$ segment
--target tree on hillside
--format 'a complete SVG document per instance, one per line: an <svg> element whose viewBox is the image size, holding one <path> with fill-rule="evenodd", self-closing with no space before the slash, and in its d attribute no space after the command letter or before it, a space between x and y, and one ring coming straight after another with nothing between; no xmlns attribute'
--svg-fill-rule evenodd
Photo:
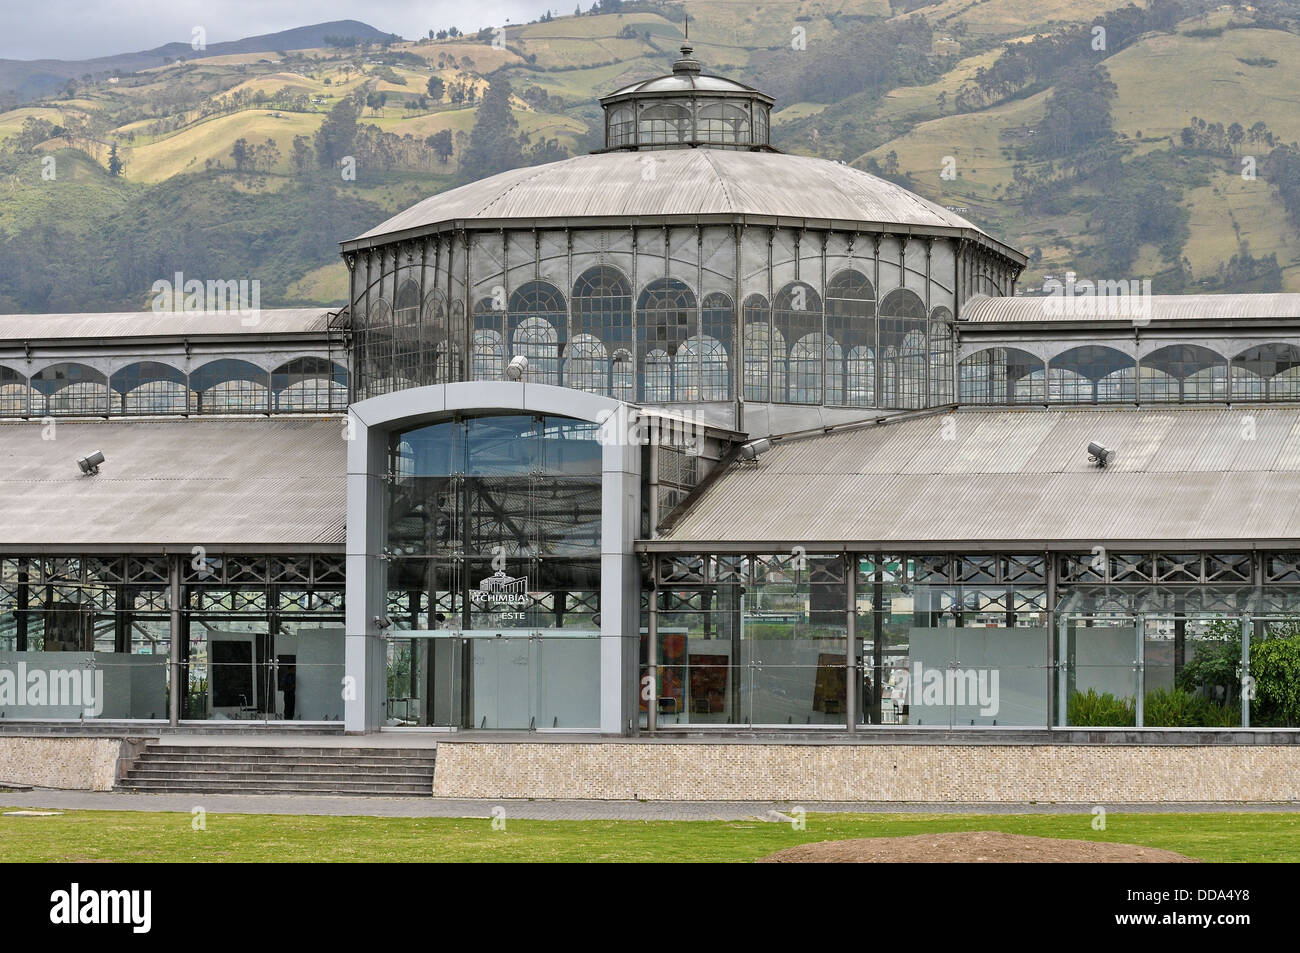
<svg viewBox="0 0 1300 953"><path fill-rule="evenodd" d="M462 155L462 164L472 170L475 177L479 178L516 168L524 164L518 133L518 123L510 107L512 88L507 78L500 77L490 81L476 114L467 152Z"/></svg>
<svg viewBox="0 0 1300 953"><path fill-rule="evenodd" d="M230 155L235 165L236 171L241 172L246 171L252 161L253 155L249 144L245 138L241 137L233 144Z"/></svg>
<svg viewBox="0 0 1300 953"><path fill-rule="evenodd" d="M121 176L124 164L119 156L117 144L115 141L111 146L107 167L110 174L115 177Z"/></svg>
<svg viewBox="0 0 1300 953"><path fill-rule="evenodd" d="M426 138L426 143L436 154L440 163L445 165L453 152L453 143L452 134L449 129L443 129Z"/></svg>
<svg viewBox="0 0 1300 953"><path fill-rule="evenodd" d="M300 173L304 173L310 164L312 156L310 141L306 136L296 135L292 143L292 160L296 169Z"/></svg>
<svg viewBox="0 0 1300 953"><path fill-rule="evenodd" d="M337 164L344 156L350 154L357 130L358 107L356 101L350 96L339 101L333 108L314 136L314 143L318 164L322 168L330 168Z"/></svg>
<svg viewBox="0 0 1300 953"><path fill-rule="evenodd" d="M441 101L445 91L445 82L439 77L435 75L430 77L426 87L428 95L436 101Z"/></svg>

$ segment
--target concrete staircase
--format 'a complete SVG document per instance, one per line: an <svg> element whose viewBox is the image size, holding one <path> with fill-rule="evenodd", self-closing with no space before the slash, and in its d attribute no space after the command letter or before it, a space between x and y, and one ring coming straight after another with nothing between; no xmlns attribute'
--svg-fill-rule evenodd
<svg viewBox="0 0 1300 953"><path fill-rule="evenodd" d="M408 797L431 797L436 748L367 747L349 746L312 747L302 746L161 744L149 743L125 769L114 790L135 793L223 793Z"/></svg>

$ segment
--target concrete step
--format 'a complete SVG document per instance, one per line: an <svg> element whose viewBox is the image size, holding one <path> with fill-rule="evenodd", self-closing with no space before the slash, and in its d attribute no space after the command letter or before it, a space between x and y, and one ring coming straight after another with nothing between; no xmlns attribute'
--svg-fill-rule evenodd
<svg viewBox="0 0 1300 953"><path fill-rule="evenodd" d="M203 769L144 766L134 766L126 772L126 780L155 779L183 779L202 780L223 779L256 781L261 780L292 781L296 780L323 781L329 780L352 781L372 779L380 783L432 781L433 771L412 771L394 772L376 775L369 772L345 770L305 771L254 771L225 767L215 767Z"/></svg>
<svg viewBox="0 0 1300 953"><path fill-rule="evenodd" d="M252 745L182 745L159 743L147 745L125 771L115 790L184 793L332 794L382 796L431 796L437 748L378 748L297 745L283 748Z"/></svg>
<svg viewBox="0 0 1300 953"><path fill-rule="evenodd" d="M338 781L312 782L300 780L286 781L261 780L245 782L226 780L196 781L152 779L119 782L115 787L115 791L127 793L168 793L297 794L356 796L431 796L431 783L388 783L369 781Z"/></svg>
<svg viewBox="0 0 1300 953"><path fill-rule="evenodd" d="M139 758L143 761L182 764L228 763L263 764L270 765L303 763L366 766L381 770L387 767L411 765L431 766L436 763L436 757L378 758L362 756L333 756L326 754L318 754L295 756L284 756L269 754L225 754L213 753L175 754L158 754L146 748Z"/></svg>
<svg viewBox="0 0 1300 953"><path fill-rule="evenodd" d="M131 766L131 770L144 769L190 770L197 771L228 770L249 773L285 773L304 774L342 772L380 776L397 773L410 773L433 774L434 763L399 763L379 765L355 764L340 762L258 762L238 760L226 761L190 761L184 762L146 758L138 760Z"/></svg>
<svg viewBox="0 0 1300 953"><path fill-rule="evenodd" d="M359 758L377 760L410 759L432 759L436 757L436 747L397 748L393 747L300 746L282 747L247 745L178 745L150 743L145 749L146 753L171 756L213 755L220 757L232 757L238 755L287 758L319 756L324 757Z"/></svg>

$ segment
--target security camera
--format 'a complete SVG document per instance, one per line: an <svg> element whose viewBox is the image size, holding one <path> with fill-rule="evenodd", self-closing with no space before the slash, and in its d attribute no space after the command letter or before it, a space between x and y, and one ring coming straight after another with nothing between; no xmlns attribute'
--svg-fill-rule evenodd
<svg viewBox="0 0 1300 953"><path fill-rule="evenodd" d="M99 473L99 468L105 461L104 453L97 451L84 458L78 460L77 463L82 473L86 475L93 475Z"/></svg>
<svg viewBox="0 0 1300 953"><path fill-rule="evenodd" d="M760 455L771 449L772 445L772 441L768 438L760 438L742 445L739 450L739 454L742 459L749 460L754 460Z"/></svg>
<svg viewBox="0 0 1300 953"><path fill-rule="evenodd" d="M506 369L506 376L509 380L518 381L522 379L528 367L528 361L526 357L522 355L516 355L509 363Z"/></svg>
<svg viewBox="0 0 1300 953"><path fill-rule="evenodd" d="M1094 463L1100 468L1104 468L1114 461L1115 457L1115 450L1107 448L1096 442L1091 442L1088 446L1088 453L1090 461Z"/></svg>
<svg viewBox="0 0 1300 953"><path fill-rule="evenodd" d="M392 626L392 620L386 617L380 616L374 616L372 621L376 628L382 631L386 630Z"/></svg>

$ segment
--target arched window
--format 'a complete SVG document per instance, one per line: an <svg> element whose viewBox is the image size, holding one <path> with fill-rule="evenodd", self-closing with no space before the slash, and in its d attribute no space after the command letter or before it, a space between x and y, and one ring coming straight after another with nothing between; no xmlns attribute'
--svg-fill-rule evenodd
<svg viewBox="0 0 1300 953"><path fill-rule="evenodd" d="M633 326L631 286L621 272L613 266L601 265L587 269L574 282L571 304L574 334L598 341L609 361L597 378L584 376L578 389L599 388L590 391L624 400L634 400L635 369L632 355L635 345ZM576 366L581 373L589 375L592 369L579 362ZM590 360L591 351L589 343L583 360Z"/></svg>
<svg viewBox="0 0 1300 953"><path fill-rule="evenodd" d="M1182 344L1163 347L1142 358L1139 373L1141 401L1227 401L1227 361L1223 356L1208 348L1199 345Z"/></svg>
<svg viewBox="0 0 1300 953"><path fill-rule="evenodd" d="M407 279L401 283L395 296L394 313L394 324L398 326L416 325L420 309L420 297L418 284L413 279Z"/></svg>
<svg viewBox="0 0 1300 953"><path fill-rule="evenodd" d="M609 359L604 345L595 335L580 333L575 335L567 350L564 377L565 385L571 388L597 394L607 394L610 388L609 377Z"/></svg>
<svg viewBox="0 0 1300 953"><path fill-rule="evenodd" d="M616 107L608 111L608 121L609 125L607 139L609 147L614 147L634 144L635 130L635 119L633 108L630 104Z"/></svg>
<svg viewBox="0 0 1300 953"><path fill-rule="evenodd" d="M511 331L512 357L518 355L526 357L529 363L526 378L530 382L556 385L560 383L560 359L565 342L567 326L567 309L563 293L548 281L535 280L523 284L510 295L508 309Z"/></svg>
<svg viewBox="0 0 1300 953"><path fill-rule="evenodd" d="M691 113L688 107L678 103L667 102L653 105L641 109L638 122L639 144L644 145L688 142L693 138Z"/></svg>
<svg viewBox="0 0 1300 953"><path fill-rule="evenodd" d="M506 362L504 342L500 328L502 312L495 310L492 298L482 298L475 304L474 313L475 330L473 337L471 361L471 372L473 380L501 380L504 376Z"/></svg>
<svg viewBox="0 0 1300 953"><path fill-rule="evenodd" d="M744 300L742 340L744 367L743 373L744 399L765 402L772 399L772 390L778 371L773 365L774 361L782 361L784 357L784 341L780 347L774 347L771 324L771 313L769 304L765 296L754 294Z"/></svg>
<svg viewBox="0 0 1300 953"><path fill-rule="evenodd" d="M880 304L879 339L881 362L881 406L911 410L923 406L927 395L928 348L926 340L927 320L925 304L915 292L907 289L897 289L885 295Z"/></svg>
<svg viewBox="0 0 1300 953"><path fill-rule="evenodd" d="M364 329L355 336L354 347L357 355L354 360L358 373L357 389L359 399L381 395L394 389L393 329L390 322L390 309L387 301L383 299L371 301Z"/></svg>
<svg viewBox="0 0 1300 953"><path fill-rule="evenodd" d="M647 401L669 401L674 399L672 393L672 366L671 355L675 355L697 325L695 296L691 289L677 278L655 279L644 287L638 299L639 333L643 369L642 398Z"/></svg>
<svg viewBox="0 0 1300 953"><path fill-rule="evenodd" d="M705 297L701 311L703 333L692 337L679 346L675 360L675 400L726 400L730 398L730 374L728 346L731 335L732 312L731 300L727 295L715 292Z"/></svg>
<svg viewBox="0 0 1300 953"><path fill-rule="evenodd" d="M845 381L842 401L852 406L872 406L875 402L876 384L875 380L876 314L874 289L869 279L859 271L849 269L836 273L828 283L826 301L826 325L828 336L842 344L848 358L845 368ZM835 382L828 380L828 389L836 389ZM864 374L871 374L870 379L865 379Z"/></svg>
<svg viewBox="0 0 1300 953"><path fill-rule="evenodd" d="M191 373L190 384L193 394L193 411L197 413L264 413L269 411L268 394L268 375L264 370L248 362L235 359L218 359L203 365ZM379 381L380 386L390 386L388 381Z"/></svg>
<svg viewBox="0 0 1300 953"><path fill-rule="evenodd" d="M1133 402L1136 398L1136 372L1134 359L1116 349L1098 345L1085 345L1070 349L1050 359L1048 363L1048 400L1052 402L1075 403L1114 402Z"/></svg>
<svg viewBox="0 0 1300 953"><path fill-rule="evenodd" d="M6 366L0 366L0 416L25 416L29 414L29 401L31 390L24 375L13 369Z"/></svg>
<svg viewBox="0 0 1300 953"><path fill-rule="evenodd" d="M450 303L446 337L436 341L434 348L434 383L456 382L465 380L464 343L466 339L466 320L464 302L458 298Z"/></svg>
<svg viewBox="0 0 1300 953"><path fill-rule="evenodd" d="M697 138L704 142L726 144L751 143L750 124L748 110L730 103L722 102L707 102L699 105L697 120Z"/></svg>
<svg viewBox="0 0 1300 953"><path fill-rule="evenodd" d="M988 348L971 354L961 361L959 399L961 403L980 404L1046 403L1046 375L1044 362L1028 352L1013 348Z"/></svg>
<svg viewBox="0 0 1300 953"><path fill-rule="evenodd" d="M1290 344L1270 343L1249 349L1236 356L1232 362L1232 396L1233 400L1252 399L1294 400L1300 398L1300 348Z"/></svg>
<svg viewBox="0 0 1300 953"><path fill-rule="evenodd" d="M929 341L929 404L933 406L953 402L953 337L951 312L945 307L934 308L931 314Z"/></svg>
<svg viewBox="0 0 1300 953"><path fill-rule="evenodd" d="M788 395L774 389L773 399L802 403L822 403L825 370L822 366L824 355L822 300L817 291L809 284L800 281L787 284L776 294L773 304L773 327L785 342L804 343L800 348L797 359L793 347L790 354ZM814 340L805 340L810 335L818 335ZM833 373L840 373L839 368L834 368Z"/></svg>
<svg viewBox="0 0 1300 953"><path fill-rule="evenodd" d="M110 378L110 388L114 396L114 411L125 415L143 415L182 414L188 412L192 396L188 386L186 373L176 368L159 362L138 362L115 371Z"/></svg>
<svg viewBox="0 0 1300 953"><path fill-rule="evenodd" d="M108 411L108 392L106 376L93 368L77 363L63 363L47 367L31 377L31 388L42 396L43 413L75 415L106 415Z"/></svg>
<svg viewBox="0 0 1300 953"><path fill-rule="evenodd" d="M874 349L866 345L858 345L849 350L846 365L847 387L844 402L852 406L875 406L875 395L876 371Z"/></svg>
<svg viewBox="0 0 1300 953"><path fill-rule="evenodd" d="M345 409L347 405L347 375L344 367L323 357L305 356L290 360L271 372L271 382L274 409L278 412L326 412Z"/></svg>
<svg viewBox="0 0 1300 953"><path fill-rule="evenodd" d="M559 360L558 336L555 325L542 316L526 316L516 324L512 337L512 357L521 355L529 361L525 378L533 383L559 384L558 366Z"/></svg>

